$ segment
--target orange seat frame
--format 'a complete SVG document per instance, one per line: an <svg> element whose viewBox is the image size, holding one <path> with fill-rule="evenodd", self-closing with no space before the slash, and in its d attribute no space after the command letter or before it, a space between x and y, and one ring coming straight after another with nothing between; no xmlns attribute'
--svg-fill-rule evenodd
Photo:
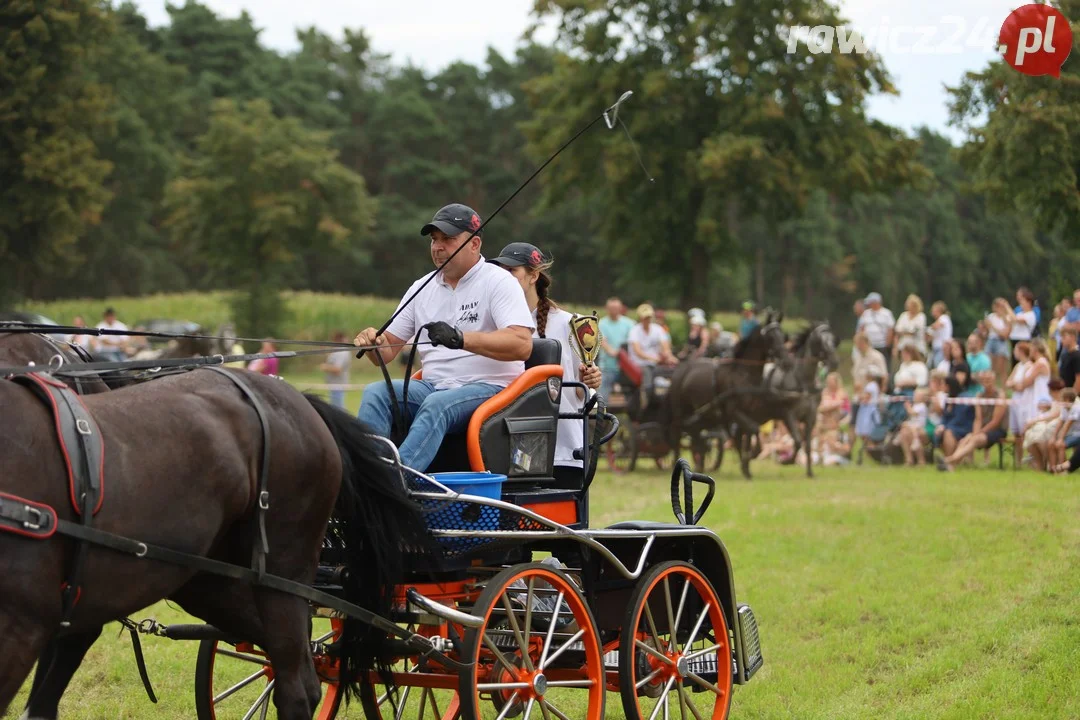
<svg viewBox="0 0 1080 720"><path fill-rule="evenodd" d="M552 377L562 378L563 366L556 364L545 364L529 368L509 385L479 406L470 419L466 434L467 449L470 466L469 470L475 472L486 472L480 441L481 428L485 422L505 409L525 391L540 384L544 384ZM415 380L423 380L421 368L410 377Z"/></svg>

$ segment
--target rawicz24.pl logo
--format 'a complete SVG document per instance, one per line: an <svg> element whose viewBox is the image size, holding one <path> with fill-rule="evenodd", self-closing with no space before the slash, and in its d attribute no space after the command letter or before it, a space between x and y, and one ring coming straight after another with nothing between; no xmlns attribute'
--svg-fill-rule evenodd
<svg viewBox="0 0 1080 720"><path fill-rule="evenodd" d="M1009 65L1018 71L1031 76L1048 75L1059 77L1061 67L1070 54L1072 43L1072 33L1068 19L1058 10L1045 4L1029 4L1016 9L1007 17L1000 30L998 50Z"/></svg>
<svg viewBox="0 0 1080 720"><path fill-rule="evenodd" d="M917 26L891 25L886 17L878 27L871 27L863 34L848 26L794 26L788 28L787 53L795 53L802 42L812 54L839 52L843 54L864 54L871 49L879 53L925 55L959 54L968 49L991 51L997 50L1014 69L1032 76L1049 74L1058 77L1062 65L1070 54L1072 43L1072 32L1067 18L1058 10L1048 5L1033 3L1014 10L1002 24L995 40L989 18L981 18L969 28L969 19L958 16L942 17L938 23Z"/></svg>

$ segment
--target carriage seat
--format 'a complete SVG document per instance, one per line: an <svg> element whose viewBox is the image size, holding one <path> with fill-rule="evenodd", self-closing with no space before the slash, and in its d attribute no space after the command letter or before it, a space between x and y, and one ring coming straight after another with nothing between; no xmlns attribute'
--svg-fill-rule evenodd
<svg viewBox="0 0 1080 720"><path fill-rule="evenodd" d="M505 474L509 483L519 482L542 483L553 479L554 452L562 388L561 344L552 338L533 338L533 351L525 364L525 372L507 387L480 405L471 418L466 432L447 435L428 472L470 471ZM423 379L421 370L412 375L414 379Z"/></svg>
<svg viewBox="0 0 1080 720"><path fill-rule="evenodd" d="M562 350L560 341L550 338L533 338L532 352L525 363L526 370L542 365L561 365L561 354Z"/></svg>

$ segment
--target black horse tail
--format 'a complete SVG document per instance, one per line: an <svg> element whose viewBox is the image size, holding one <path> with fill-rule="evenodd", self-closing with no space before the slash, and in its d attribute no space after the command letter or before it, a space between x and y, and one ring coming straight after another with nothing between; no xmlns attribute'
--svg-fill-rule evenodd
<svg viewBox="0 0 1080 720"><path fill-rule="evenodd" d="M420 506L408 496L400 470L386 460L392 456L384 444L373 436L370 429L347 413L317 397L305 395L330 430L341 452L343 471L342 485L327 532L328 542L343 546L346 569L343 581L345 599L386 618L390 618L396 588L405 581L406 563L434 552L435 542L427 530ZM340 659L341 681L349 696L358 697L365 707L374 708L375 694L369 675L376 670L384 684L391 689L391 654L384 651L386 634L354 618L346 618L337 651Z"/></svg>

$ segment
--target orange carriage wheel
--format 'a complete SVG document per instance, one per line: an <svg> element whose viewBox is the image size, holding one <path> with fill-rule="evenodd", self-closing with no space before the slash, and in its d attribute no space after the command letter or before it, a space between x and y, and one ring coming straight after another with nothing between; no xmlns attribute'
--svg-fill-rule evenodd
<svg viewBox="0 0 1080 720"><path fill-rule="evenodd" d="M377 688L378 696L377 700L381 720L462 720L459 695L454 691L443 688L408 684L411 680L406 678L401 680L397 688L396 704L391 701L387 693ZM359 704L355 704L356 712L362 713ZM422 682L424 678L411 678Z"/></svg>
<svg viewBox="0 0 1080 720"><path fill-rule="evenodd" d="M506 568L491 579L473 607L473 615L484 618L483 626L467 630L463 643L464 661L473 665L461 674L460 688L463 719L490 720L509 718L543 718L547 720L603 720L606 688L600 640L594 618L576 584L563 572L541 563L528 563Z"/></svg>
<svg viewBox="0 0 1080 720"><path fill-rule="evenodd" d="M204 640L200 642L195 675L195 694L198 720L241 720L245 718L277 718L276 709L273 704L274 673L268 657L261 649L249 643L238 643L234 646L224 641ZM337 717L344 694L338 682L337 660L326 653L325 647L336 640L340 634L342 624L339 618L314 618L312 626L313 660L323 688L323 694L314 716L314 720L331 720Z"/></svg>
<svg viewBox="0 0 1080 720"><path fill-rule="evenodd" d="M725 720L729 712L733 679L731 643L721 601L707 578L693 566L681 561L660 563L644 574L635 587L620 636L619 669L622 702L627 720L653 720L659 717L693 717L699 720Z"/></svg>

